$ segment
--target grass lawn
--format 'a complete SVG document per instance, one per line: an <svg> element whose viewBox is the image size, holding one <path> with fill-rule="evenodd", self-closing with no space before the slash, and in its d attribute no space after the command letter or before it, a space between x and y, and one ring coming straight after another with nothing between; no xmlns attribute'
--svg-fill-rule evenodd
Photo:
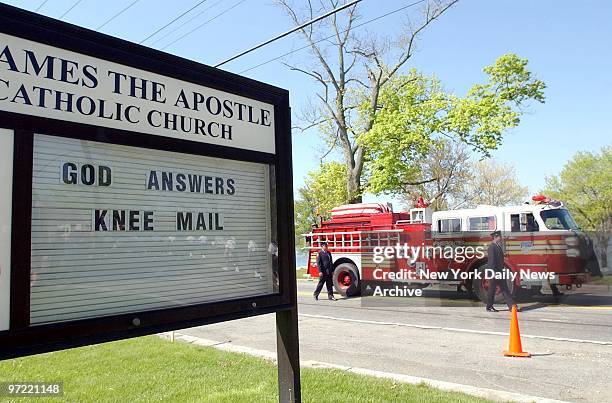
<svg viewBox="0 0 612 403"><path fill-rule="evenodd" d="M0 381L64 381L64 398L37 398L30 401L110 402L159 401L188 402L278 402L276 365L261 359L241 354L222 352L212 348L196 346L180 342L172 342L153 336L145 337L0 362ZM424 385L398 384L390 381L356 375L337 370L302 369L302 395L305 402L381 402L483 402L484 400L461 394L441 391ZM26 401L26 398L17 398L12 401Z"/></svg>

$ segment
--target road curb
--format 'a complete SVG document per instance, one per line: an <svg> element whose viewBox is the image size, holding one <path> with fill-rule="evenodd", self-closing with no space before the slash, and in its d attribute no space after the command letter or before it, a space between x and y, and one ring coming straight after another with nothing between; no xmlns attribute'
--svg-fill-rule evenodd
<svg viewBox="0 0 612 403"><path fill-rule="evenodd" d="M313 368L336 369L362 375L391 380L409 384L425 384L446 391L459 392L496 401L525 403L529 402L546 403L568 403L563 401L486 388L482 388L473 386L437 380L394 373L379 371L363 368L346 366L310 360L300 360L300 367ZM161 333L160 337L177 340L201 346L212 347L222 351L246 354L276 362L276 352L236 345L228 341L216 341L183 334L179 332Z"/></svg>

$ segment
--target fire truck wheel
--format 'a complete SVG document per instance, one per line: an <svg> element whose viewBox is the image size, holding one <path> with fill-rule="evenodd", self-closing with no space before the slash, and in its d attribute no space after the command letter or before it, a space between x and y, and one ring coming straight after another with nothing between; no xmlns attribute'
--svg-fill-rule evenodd
<svg viewBox="0 0 612 403"><path fill-rule="evenodd" d="M335 288L341 295L349 297L358 295L360 290L359 277L357 268L354 264L348 263L342 263L335 268L333 275L333 283Z"/></svg>
<svg viewBox="0 0 612 403"><path fill-rule="evenodd" d="M476 294L481 301L486 303L489 281L484 278L485 270L487 267L485 263L476 269L480 274L480 280L474 281L473 289ZM499 288L496 291L494 298L494 303L499 304L504 302L504 297ZM511 280L507 280L508 287L512 295L515 296L516 292L514 285Z"/></svg>

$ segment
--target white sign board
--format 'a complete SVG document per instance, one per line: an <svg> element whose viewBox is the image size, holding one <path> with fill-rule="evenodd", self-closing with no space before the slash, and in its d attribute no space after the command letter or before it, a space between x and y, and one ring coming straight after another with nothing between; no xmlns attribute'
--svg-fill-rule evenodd
<svg viewBox="0 0 612 403"><path fill-rule="evenodd" d="M11 230L12 208L12 190L13 168L13 130L0 129L0 331L9 329L10 307L10 278L11 256Z"/></svg>
<svg viewBox="0 0 612 403"><path fill-rule="evenodd" d="M32 224L30 320L35 325L143 311L270 294L274 292L272 261L275 249L271 242L270 169L267 164L253 163L35 134L33 152L32 207Z"/></svg>
<svg viewBox="0 0 612 403"><path fill-rule="evenodd" d="M155 135L275 154L275 118L273 105L108 61L0 33L0 109L4 111Z"/></svg>

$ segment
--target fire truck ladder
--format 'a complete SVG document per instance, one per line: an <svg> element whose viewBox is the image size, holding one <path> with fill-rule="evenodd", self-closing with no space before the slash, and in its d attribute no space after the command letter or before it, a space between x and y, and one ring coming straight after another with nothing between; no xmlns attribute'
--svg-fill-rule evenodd
<svg viewBox="0 0 612 403"><path fill-rule="evenodd" d="M399 229L393 230L380 230L360 231L338 232L313 233L301 234L311 240L309 245L305 249L320 249L321 243L326 242L330 248L341 249L354 249L358 250L365 249L372 249L378 246L394 246L400 242L400 234L404 231Z"/></svg>

